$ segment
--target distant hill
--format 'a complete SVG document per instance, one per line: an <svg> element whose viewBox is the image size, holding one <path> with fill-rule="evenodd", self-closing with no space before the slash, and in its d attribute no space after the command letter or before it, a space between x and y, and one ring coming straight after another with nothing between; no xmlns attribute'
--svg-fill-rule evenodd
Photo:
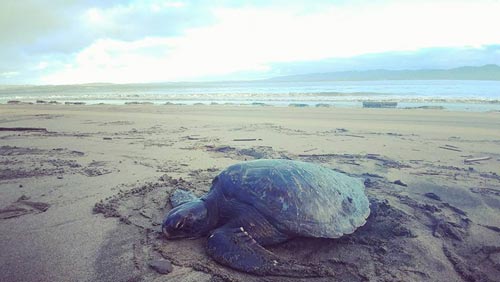
<svg viewBox="0 0 500 282"><path fill-rule="evenodd" d="M270 79L272 81L352 81L375 80L494 80L496 81L500 80L500 66L492 64L476 67L468 66L450 69L438 69L416 70L382 70L353 71L337 72L319 73L295 75L275 77Z"/></svg>

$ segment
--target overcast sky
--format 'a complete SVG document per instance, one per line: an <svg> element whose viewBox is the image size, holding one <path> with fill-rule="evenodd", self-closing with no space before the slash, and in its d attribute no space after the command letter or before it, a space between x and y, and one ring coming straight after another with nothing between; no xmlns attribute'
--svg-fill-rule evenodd
<svg viewBox="0 0 500 282"><path fill-rule="evenodd" d="M301 73L301 66L307 66L307 72L335 70L367 69L381 67L396 69L427 67L453 67L459 64L478 65L486 63L500 64L500 1L485 0L465 1L320 1L193 1L155 1L29 0L1 0L0 5L0 84L61 84L103 82L115 83L260 78L283 74Z"/></svg>

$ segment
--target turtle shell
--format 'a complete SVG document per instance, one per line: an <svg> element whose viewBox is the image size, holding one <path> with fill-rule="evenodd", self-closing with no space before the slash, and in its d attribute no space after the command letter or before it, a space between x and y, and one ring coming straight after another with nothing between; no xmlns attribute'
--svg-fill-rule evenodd
<svg viewBox="0 0 500 282"><path fill-rule="evenodd" d="M360 180L319 165L304 162L287 160L256 160L233 165L221 172L213 181L212 189L219 189L226 199L233 199L252 206L258 211L279 230L288 234L312 237L337 238L343 235L352 233L355 229L364 224L370 212L368 200L364 192L364 186Z"/></svg>

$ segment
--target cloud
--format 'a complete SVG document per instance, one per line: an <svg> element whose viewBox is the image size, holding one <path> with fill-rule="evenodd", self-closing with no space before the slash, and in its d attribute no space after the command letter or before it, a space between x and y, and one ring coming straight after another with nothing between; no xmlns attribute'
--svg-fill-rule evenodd
<svg viewBox="0 0 500 282"><path fill-rule="evenodd" d="M130 3L126 5L118 5L107 8L93 8L86 10L82 17L82 21L88 31L92 33L95 38L109 38L119 40L137 40L146 37L151 37L172 36L181 34L184 29L204 24L209 24L211 20L210 14L207 10L208 6L197 6L186 2L174 1L140 1Z"/></svg>
<svg viewBox="0 0 500 282"><path fill-rule="evenodd" d="M48 1L26 0L10 1L0 1L0 38L0 43L3 45L25 46L30 44L34 44L39 40L45 37L60 34L58 33L66 34L80 30L79 23L75 20L83 11L100 3L100 1L70 1L58 0ZM118 1L101 1L107 6Z"/></svg>
<svg viewBox="0 0 500 282"><path fill-rule="evenodd" d="M73 55L89 47L98 40L107 39L130 41L139 40L146 37L164 37L181 35L184 29L210 23L211 17L207 5L194 6L191 2L173 1L92 1L69 1L57 0L47 1L27 0L9 1L0 1L0 72L18 71L25 74L31 73L28 69L39 64L44 59L48 64L59 65L66 63L68 56ZM50 62L46 59L55 60Z"/></svg>
<svg viewBox="0 0 500 282"><path fill-rule="evenodd" d="M0 73L0 77L9 78L15 77L16 76L20 74L17 72L2 72L4 73Z"/></svg>
<svg viewBox="0 0 500 282"><path fill-rule="evenodd" d="M498 1L327 1L279 1L135 1L121 2L95 1L49 2L51 6L44 8L36 1L29 1L31 10L41 9L40 15L34 17L35 27L30 27L20 12L6 21L23 23L13 31L8 31L3 41L8 43L0 46L0 72L19 72L18 79L30 77L44 83L117 82L138 82L227 78L245 74L263 76L274 74L285 66L300 66L302 62L333 61L338 62L362 55L392 52L416 52L433 48L453 49L465 47L479 50L485 46L499 44L500 5ZM453 62L452 56L445 60L435 55L435 60L445 65ZM391 60L392 65L405 68L405 61ZM365 59L356 61L374 62L379 59Z"/></svg>

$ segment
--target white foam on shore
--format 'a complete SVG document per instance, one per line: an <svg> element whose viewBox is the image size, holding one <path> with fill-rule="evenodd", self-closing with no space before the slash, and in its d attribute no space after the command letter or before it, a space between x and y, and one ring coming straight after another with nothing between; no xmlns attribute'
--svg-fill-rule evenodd
<svg viewBox="0 0 500 282"><path fill-rule="evenodd" d="M142 103L149 102L155 104L173 103L178 104L215 104L258 105L265 104L275 106L287 106L291 104L303 104L311 106L322 104L340 107L360 107L363 101L399 102L398 107L441 106L446 109L484 111L500 109L500 81L393 81L331 82L322 82L290 82L286 83L264 82L190 83L145 84L121 85L20 86L0 87L0 103L6 104L10 101L16 101L36 103L55 101L63 103L68 102L84 102L88 104L111 104Z"/></svg>

